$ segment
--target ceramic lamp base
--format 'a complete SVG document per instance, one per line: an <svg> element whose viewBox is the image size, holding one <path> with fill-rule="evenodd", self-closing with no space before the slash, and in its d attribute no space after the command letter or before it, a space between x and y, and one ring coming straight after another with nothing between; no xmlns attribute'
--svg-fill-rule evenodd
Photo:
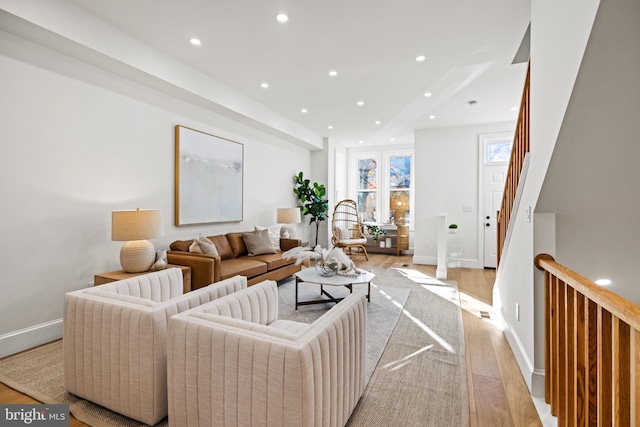
<svg viewBox="0 0 640 427"><path fill-rule="evenodd" d="M148 271L150 270L155 260L155 248L153 244L147 240L127 241L122 247L120 253L120 262L124 271L130 273L136 273Z"/></svg>

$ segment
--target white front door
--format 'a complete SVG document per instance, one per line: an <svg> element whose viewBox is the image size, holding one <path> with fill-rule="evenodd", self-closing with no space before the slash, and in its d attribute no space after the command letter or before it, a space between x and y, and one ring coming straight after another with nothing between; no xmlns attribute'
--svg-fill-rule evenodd
<svg viewBox="0 0 640 427"><path fill-rule="evenodd" d="M479 210L481 226L485 231L480 233L484 241L480 246L483 252L484 268L497 268L497 215L501 206L513 138L513 133L509 132L502 133L480 135L479 141L480 145L480 200L481 204Z"/></svg>
<svg viewBox="0 0 640 427"><path fill-rule="evenodd" d="M484 170L484 210L483 214L484 242L484 268L496 268L497 264L497 214L501 206L507 170L507 165L485 165Z"/></svg>

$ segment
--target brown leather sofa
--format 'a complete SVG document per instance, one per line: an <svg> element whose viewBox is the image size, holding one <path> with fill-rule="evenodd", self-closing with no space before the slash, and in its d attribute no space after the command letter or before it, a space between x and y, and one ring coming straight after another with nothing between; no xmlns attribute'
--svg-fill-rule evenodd
<svg viewBox="0 0 640 427"><path fill-rule="evenodd" d="M282 256L283 252L297 246L301 246L301 240L280 238L280 251L274 254L269 254L249 256L241 231L226 234L208 237L214 244L219 255L193 253L189 252L189 247L194 240L179 240L171 243L167 256L167 263L191 267L191 289L194 290L218 281L238 275L246 276L249 286L265 280L281 280L301 270L301 266L295 264L295 259L287 259Z"/></svg>

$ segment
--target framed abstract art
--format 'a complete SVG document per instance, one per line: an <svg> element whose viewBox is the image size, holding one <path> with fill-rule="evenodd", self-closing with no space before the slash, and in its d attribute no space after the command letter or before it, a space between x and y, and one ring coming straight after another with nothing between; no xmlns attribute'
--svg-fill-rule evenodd
<svg viewBox="0 0 640 427"><path fill-rule="evenodd" d="M224 222L243 221L243 144L178 125L175 129L176 156L175 161L175 222L177 226Z"/></svg>

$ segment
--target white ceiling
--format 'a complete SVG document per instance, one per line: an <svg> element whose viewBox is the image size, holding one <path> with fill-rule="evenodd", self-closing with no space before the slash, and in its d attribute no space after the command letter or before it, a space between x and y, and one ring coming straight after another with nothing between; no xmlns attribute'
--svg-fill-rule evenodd
<svg viewBox="0 0 640 427"><path fill-rule="evenodd" d="M321 137L328 137L347 146L412 143L414 129L517 120L517 112L510 109L519 104L527 64L511 65L529 23L530 0L464 0L460 1L408 0L383 1L379 0L282 0L276 1L224 0L108 0L67 0L72 4L106 23L205 74L235 91L294 121ZM288 14L290 20L283 25L274 18L279 11ZM196 47L189 43L191 36L201 39L203 45ZM420 53L427 57L421 64L414 60ZM328 72L333 69L338 71L338 77L329 77ZM262 90L260 82L268 82L271 87ZM355 104L360 100L366 102L361 108ZM475 106L467 105L470 100L478 101ZM427 91L433 94L429 99L423 95Z"/></svg>

